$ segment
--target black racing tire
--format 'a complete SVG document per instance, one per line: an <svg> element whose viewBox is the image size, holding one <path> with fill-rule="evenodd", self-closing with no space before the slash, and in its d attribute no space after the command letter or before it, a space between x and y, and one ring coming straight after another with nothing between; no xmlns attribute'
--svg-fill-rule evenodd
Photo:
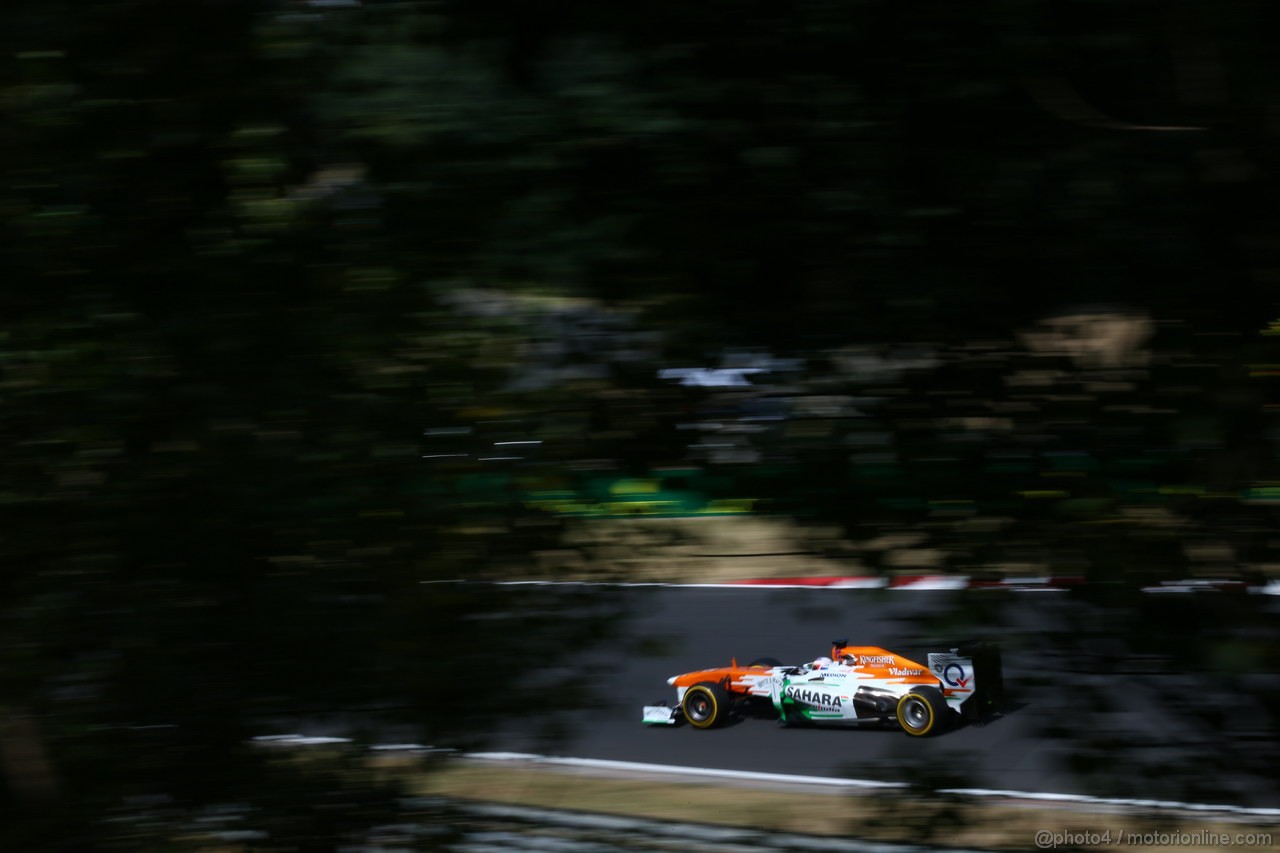
<svg viewBox="0 0 1280 853"><path fill-rule="evenodd" d="M928 686L915 688L901 697L896 707L896 718L903 731L912 736L919 737L940 734L950 724L952 713L939 689Z"/></svg>
<svg viewBox="0 0 1280 853"><path fill-rule="evenodd" d="M782 662L772 657L762 657L754 660L747 666L754 667L758 666L771 668L774 667L781 666Z"/></svg>
<svg viewBox="0 0 1280 853"><path fill-rule="evenodd" d="M684 718L691 726L701 729L708 729L721 725L728 717L730 700L728 693L720 684L712 682L701 682L690 687L686 690L681 702L681 708Z"/></svg>

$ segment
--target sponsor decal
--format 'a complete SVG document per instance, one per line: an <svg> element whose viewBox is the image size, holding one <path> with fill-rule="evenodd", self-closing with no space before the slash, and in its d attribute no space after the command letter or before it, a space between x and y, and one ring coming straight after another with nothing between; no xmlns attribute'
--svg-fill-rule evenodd
<svg viewBox="0 0 1280 853"><path fill-rule="evenodd" d="M888 655L858 655L858 663L861 665L871 665L890 666L896 663L895 657Z"/></svg>
<svg viewBox="0 0 1280 853"><path fill-rule="evenodd" d="M896 676L917 676L923 674L923 670L919 669L900 668L896 667L890 667L890 674Z"/></svg>
<svg viewBox="0 0 1280 853"><path fill-rule="evenodd" d="M733 683L743 685L754 690L761 690L770 691L781 681L778 677L769 677L746 676Z"/></svg>
<svg viewBox="0 0 1280 853"><path fill-rule="evenodd" d="M950 686L963 688L966 687L970 679L965 677L965 671L964 667L956 663L948 663L942 671L942 676L945 683Z"/></svg>
<svg viewBox="0 0 1280 853"><path fill-rule="evenodd" d="M800 687L790 686L785 689L785 695L794 701L801 702L825 711L842 711L842 701L840 696L820 692Z"/></svg>

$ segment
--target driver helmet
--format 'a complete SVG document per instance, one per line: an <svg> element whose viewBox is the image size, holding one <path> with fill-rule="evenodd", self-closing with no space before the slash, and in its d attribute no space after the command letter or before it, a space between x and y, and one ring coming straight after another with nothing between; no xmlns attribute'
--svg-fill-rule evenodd
<svg viewBox="0 0 1280 853"><path fill-rule="evenodd" d="M815 670L826 668L832 664L832 660L827 657L820 657L812 661L811 668Z"/></svg>

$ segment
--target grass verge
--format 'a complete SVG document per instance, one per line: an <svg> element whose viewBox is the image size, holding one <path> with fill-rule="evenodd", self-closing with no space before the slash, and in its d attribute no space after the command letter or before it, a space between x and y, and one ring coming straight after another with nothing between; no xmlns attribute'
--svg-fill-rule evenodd
<svg viewBox="0 0 1280 853"><path fill-rule="evenodd" d="M433 772L413 775L414 793L470 800L678 821L897 842L1002 850L1035 850L1037 833L1050 833L1053 847L1079 849L1124 848L1128 851L1183 850L1207 853L1228 846L1251 850L1280 850L1277 822L1183 813L1139 813L1003 801L904 793L855 793L818 788L810 790L766 790L759 787L715 782L644 778L577 769L490 763L460 759L447 761ZM1270 835L1264 842L1246 838L1250 834ZM1141 837L1164 832L1165 839Z"/></svg>

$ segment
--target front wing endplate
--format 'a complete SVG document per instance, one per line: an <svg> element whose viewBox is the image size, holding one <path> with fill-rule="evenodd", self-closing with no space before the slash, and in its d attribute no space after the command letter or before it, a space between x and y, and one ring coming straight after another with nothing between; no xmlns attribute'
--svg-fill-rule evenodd
<svg viewBox="0 0 1280 853"><path fill-rule="evenodd" d="M647 724L668 725L673 725L676 721L676 709L662 704L657 706L644 706L643 711L643 723Z"/></svg>

